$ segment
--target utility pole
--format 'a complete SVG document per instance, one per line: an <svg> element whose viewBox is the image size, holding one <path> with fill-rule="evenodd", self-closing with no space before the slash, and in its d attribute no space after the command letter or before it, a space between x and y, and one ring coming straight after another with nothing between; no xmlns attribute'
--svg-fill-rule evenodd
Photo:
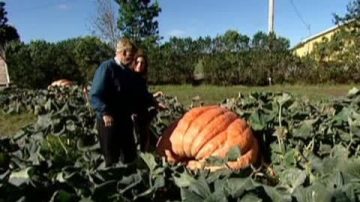
<svg viewBox="0 0 360 202"><path fill-rule="evenodd" d="M272 33L274 33L274 1L276 0L269 0L269 5L268 20L268 30L269 34Z"/></svg>
<svg viewBox="0 0 360 202"><path fill-rule="evenodd" d="M276 0L269 0L268 20L268 32L269 36L272 34L275 34L274 29L274 1ZM269 68L267 72L268 72L268 80L270 87L272 84L272 68ZM272 37L269 37L269 47L270 53L272 52L273 39ZM275 36L273 35L272 36Z"/></svg>

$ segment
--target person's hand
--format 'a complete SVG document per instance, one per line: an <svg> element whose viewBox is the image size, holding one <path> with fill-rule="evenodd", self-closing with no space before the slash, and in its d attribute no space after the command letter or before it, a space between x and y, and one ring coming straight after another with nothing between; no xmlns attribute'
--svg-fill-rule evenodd
<svg viewBox="0 0 360 202"><path fill-rule="evenodd" d="M169 108L166 106L166 105L162 103L158 103L157 108L160 110L164 110Z"/></svg>
<svg viewBox="0 0 360 202"><path fill-rule="evenodd" d="M158 91L152 94L154 95L152 96L157 97L162 96L165 94L161 91Z"/></svg>
<svg viewBox="0 0 360 202"><path fill-rule="evenodd" d="M108 115L104 115L103 118L103 122L104 120L105 127L109 127L112 126L113 122L113 120L112 116Z"/></svg>

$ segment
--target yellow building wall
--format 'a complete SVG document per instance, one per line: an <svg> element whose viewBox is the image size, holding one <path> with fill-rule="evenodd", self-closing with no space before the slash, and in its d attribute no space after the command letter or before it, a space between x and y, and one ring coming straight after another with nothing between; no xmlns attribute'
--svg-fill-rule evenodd
<svg viewBox="0 0 360 202"><path fill-rule="evenodd" d="M313 51L315 44L320 42L324 39L326 38L326 39L330 40L333 35L339 30L337 29L333 29L333 30L326 32L308 40L296 46L293 50L294 54L295 54L300 57L306 56L307 55Z"/></svg>

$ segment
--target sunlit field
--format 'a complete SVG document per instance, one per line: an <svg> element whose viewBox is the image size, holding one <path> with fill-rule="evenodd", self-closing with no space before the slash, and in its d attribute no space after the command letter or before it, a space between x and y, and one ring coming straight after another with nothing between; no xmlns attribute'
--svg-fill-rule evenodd
<svg viewBox="0 0 360 202"><path fill-rule="evenodd" d="M173 85L151 86L150 88L152 92L159 91L163 91L167 95L173 96L177 96L180 102L186 105L191 103L192 99L197 100L199 99L206 104L213 104L218 103L222 101L226 98L235 97L240 93L247 94L253 92L287 92L293 94L294 96L307 98L311 100L327 100L335 98L346 95L349 90L353 87L360 86L355 84L353 85L277 85L260 87L236 86L213 86L205 85L194 87L190 85Z"/></svg>

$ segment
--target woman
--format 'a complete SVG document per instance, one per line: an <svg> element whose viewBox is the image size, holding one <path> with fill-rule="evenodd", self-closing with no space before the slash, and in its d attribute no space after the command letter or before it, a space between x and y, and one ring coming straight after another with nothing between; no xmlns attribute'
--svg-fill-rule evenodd
<svg viewBox="0 0 360 202"><path fill-rule="evenodd" d="M146 55L142 49L139 49L135 55L132 67L133 71L137 73L142 76L145 80L147 80L148 72L148 59ZM159 91L158 91L153 94L154 97L158 97L163 95L163 92ZM159 103L159 108L161 108L165 107L165 106Z"/></svg>
<svg viewBox="0 0 360 202"><path fill-rule="evenodd" d="M139 49L136 54L135 54L133 63L132 67L133 71L139 74L145 79L147 79L148 67L148 60L146 55L145 55L143 50Z"/></svg>
<svg viewBox="0 0 360 202"><path fill-rule="evenodd" d="M135 123L135 130L137 134L138 143L140 143L140 150L143 151L148 151L150 146L150 142L155 144L156 140L150 136L149 126L150 122L148 122L146 118L141 117L135 114L133 117L133 119ZM134 58L132 66L132 70L138 74L146 80L147 80L148 72L148 59L146 55L143 50L139 49L135 55ZM158 102L157 107L157 108L161 110L166 108L166 106ZM153 94L154 98L154 99L159 96L163 95L164 94L160 91L157 92Z"/></svg>

